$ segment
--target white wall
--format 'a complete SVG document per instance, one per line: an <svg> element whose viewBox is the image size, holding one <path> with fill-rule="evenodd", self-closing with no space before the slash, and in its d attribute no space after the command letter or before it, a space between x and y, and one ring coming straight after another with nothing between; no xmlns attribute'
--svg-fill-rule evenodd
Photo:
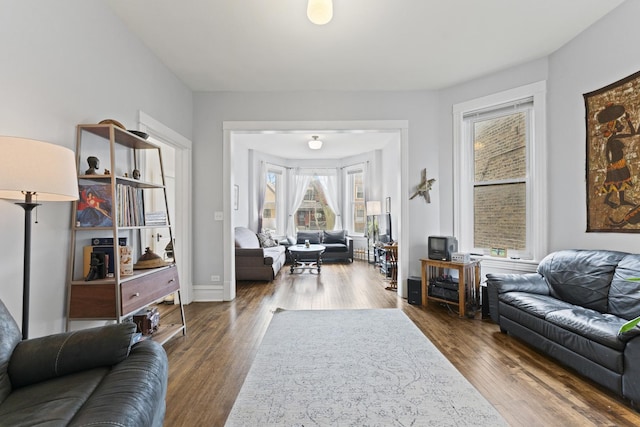
<svg viewBox="0 0 640 427"><path fill-rule="evenodd" d="M228 93L195 93L194 98L194 184L195 188L194 225L194 285L207 285L211 274L223 274L223 251L227 249L218 243L222 232L222 223L210 221L210 212L221 210L224 205L222 194L223 121L323 121L374 120L409 120L409 168L410 186L418 183L421 169L426 167L436 175L438 171L438 148L436 106L437 97L430 91L417 92L354 92ZM425 256L426 235L439 232L438 202L427 206L424 202L415 215L410 211L408 226L412 237L408 244L410 265L408 274L418 274L420 268L418 259ZM438 200L437 187L433 195Z"/></svg>
<svg viewBox="0 0 640 427"><path fill-rule="evenodd" d="M632 252L640 252L640 238L639 234L617 233L586 233L586 186L585 181L586 143L584 94L605 86L640 70L640 58L636 49L640 42L640 26L636 23L640 12L640 1L627 1L549 57L548 106L549 208L549 233L550 251L568 247L614 249ZM640 203L640 188L639 171L632 171L634 178L634 190L627 193L636 203ZM637 125L640 117L632 117L632 121Z"/></svg>
<svg viewBox="0 0 640 427"><path fill-rule="evenodd" d="M101 1L69 0L3 0L0 16L0 94L0 134L34 138L58 144L75 150L75 125L79 123L95 123L106 118L116 119L130 129L136 128L140 109L190 139L192 131L192 93L152 55L124 26ZM66 283L71 203L48 203L38 208L38 224L33 224L32 253L30 337L63 331L66 300ZM6 200L0 202L0 297L20 325L22 301L22 273L24 211Z"/></svg>
<svg viewBox="0 0 640 427"><path fill-rule="evenodd" d="M618 233L586 233L586 198L585 169L586 163L585 110L583 94L605 86L640 70L640 57L635 53L635 48L640 42L640 28L635 21L640 12L640 1L627 1L550 56L473 81L440 91L439 113L441 118L440 134L442 143L440 147L442 198L441 222L443 231L452 230L452 211L453 175L444 173L452 158L451 108L454 104L537 81L547 79L547 111L548 223L548 252L568 248L599 248L638 252L638 244L640 240L636 234ZM640 203L640 190L635 190L634 200ZM634 183L640 189L640 182L636 179Z"/></svg>

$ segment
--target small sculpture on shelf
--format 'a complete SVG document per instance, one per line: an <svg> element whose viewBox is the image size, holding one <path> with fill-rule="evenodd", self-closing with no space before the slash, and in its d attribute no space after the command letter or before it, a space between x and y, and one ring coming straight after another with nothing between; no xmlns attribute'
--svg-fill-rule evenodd
<svg viewBox="0 0 640 427"><path fill-rule="evenodd" d="M97 173L97 169L99 168L99 160L97 157L93 156L88 156L87 160L89 167L85 172L86 175L93 175Z"/></svg>
<svg viewBox="0 0 640 427"><path fill-rule="evenodd" d="M139 180L141 175L139 170L138 169L134 169L132 172L132 177L137 180Z"/></svg>

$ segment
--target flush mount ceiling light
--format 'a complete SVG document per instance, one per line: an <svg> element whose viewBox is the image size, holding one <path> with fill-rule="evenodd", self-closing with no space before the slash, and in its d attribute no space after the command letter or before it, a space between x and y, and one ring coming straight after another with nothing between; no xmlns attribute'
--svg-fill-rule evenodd
<svg viewBox="0 0 640 427"><path fill-rule="evenodd" d="M330 22L333 16L333 9L332 0L308 0L307 13L309 20L313 23L317 25L322 25L326 24Z"/></svg>
<svg viewBox="0 0 640 427"><path fill-rule="evenodd" d="M317 150L321 148L323 144L323 142L317 138L320 138L317 136L312 136L313 139L308 141L308 145L310 149Z"/></svg>

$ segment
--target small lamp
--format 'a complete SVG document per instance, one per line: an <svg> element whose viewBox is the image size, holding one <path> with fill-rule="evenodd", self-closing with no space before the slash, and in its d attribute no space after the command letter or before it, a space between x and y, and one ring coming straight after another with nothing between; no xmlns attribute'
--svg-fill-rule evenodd
<svg viewBox="0 0 640 427"><path fill-rule="evenodd" d="M308 0L307 13L309 20L313 23L317 25L322 25L326 24L330 22L333 16L333 9L332 0Z"/></svg>
<svg viewBox="0 0 640 427"><path fill-rule="evenodd" d="M64 147L36 140L14 137L0 136L0 199L21 200L25 202L15 202L25 210L24 248L23 297L22 324L22 333L23 339L28 339L29 307L30 277L31 211L42 201L72 201L78 199L78 189L75 157L73 151Z"/></svg>
<svg viewBox="0 0 640 427"><path fill-rule="evenodd" d="M381 201L366 201L366 212L367 216L373 216L373 238L374 244L377 240L377 233L376 216L381 215L382 212L381 207Z"/></svg>

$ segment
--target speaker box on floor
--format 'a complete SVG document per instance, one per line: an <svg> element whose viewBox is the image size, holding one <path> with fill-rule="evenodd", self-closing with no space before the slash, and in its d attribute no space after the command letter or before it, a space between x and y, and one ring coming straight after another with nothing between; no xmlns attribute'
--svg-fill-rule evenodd
<svg viewBox="0 0 640 427"><path fill-rule="evenodd" d="M410 276L407 280L408 288L408 304L421 305L422 301L422 294L421 289L422 285L422 281L421 277L414 276Z"/></svg>

